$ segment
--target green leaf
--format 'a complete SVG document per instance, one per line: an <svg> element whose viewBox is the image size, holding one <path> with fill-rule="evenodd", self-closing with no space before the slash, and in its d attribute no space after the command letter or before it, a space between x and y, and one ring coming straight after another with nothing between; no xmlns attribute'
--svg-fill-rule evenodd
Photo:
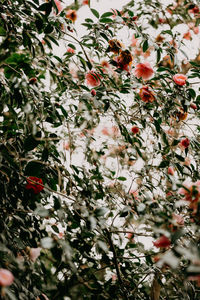
<svg viewBox="0 0 200 300"><path fill-rule="evenodd" d="M118 177L117 180L124 181L128 180L127 179L126 177Z"/></svg>
<svg viewBox="0 0 200 300"><path fill-rule="evenodd" d="M61 110L65 118L68 119L68 114L62 105L59 106L59 107Z"/></svg>
<svg viewBox="0 0 200 300"><path fill-rule="evenodd" d="M164 168L168 166L169 166L169 161L167 160L163 160L158 167L160 168Z"/></svg>
<svg viewBox="0 0 200 300"><path fill-rule="evenodd" d="M37 147L40 142L40 141L35 138L40 138L41 136L41 132L38 132L35 137L32 135L30 135L25 139L24 144L24 150L29 151L30 151Z"/></svg>
<svg viewBox="0 0 200 300"><path fill-rule="evenodd" d="M95 17L99 18L99 14L98 11L92 8L91 7L91 11Z"/></svg>
<svg viewBox="0 0 200 300"><path fill-rule="evenodd" d="M196 94L195 90L194 90L190 88L191 89L187 89L187 91L189 95L191 98L195 98L196 96Z"/></svg>
<svg viewBox="0 0 200 300"><path fill-rule="evenodd" d="M103 18L99 20L101 21L99 22L104 23L113 23L113 20L108 18Z"/></svg>
<svg viewBox="0 0 200 300"><path fill-rule="evenodd" d="M145 40L143 44L143 48L142 46L143 52L146 52L149 46L148 44L148 40Z"/></svg>
<svg viewBox="0 0 200 300"><path fill-rule="evenodd" d="M101 20L103 18L109 17L114 15L113 14L112 12L105 12L107 13L103 13L101 16Z"/></svg>
<svg viewBox="0 0 200 300"><path fill-rule="evenodd" d="M183 162L185 161L185 158L177 154L175 154L175 157L179 160Z"/></svg>

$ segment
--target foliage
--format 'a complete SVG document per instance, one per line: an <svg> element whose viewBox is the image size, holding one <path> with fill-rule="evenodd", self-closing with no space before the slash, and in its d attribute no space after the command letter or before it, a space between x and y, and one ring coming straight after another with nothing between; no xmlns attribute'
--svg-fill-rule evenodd
<svg viewBox="0 0 200 300"><path fill-rule="evenodd" d="M130 1L121 12L115 9L101 14L87 3L92 17L86 18L83 24L88 33L80 37L76 31L76 15L82 7L84 1L77 1L66 7L64 2L31 0L3 0L0 4L0 40L1 46L0 59L1 63L0 76L0 135L0 192L1 198L0 215L0 268L11 271L15 281L7 286L1 284L1 298L14 300L41 299L121 299L150 300L167 299L200 299L200 246L199 242L200 224L200 156L199 96L200 55L189 50L198 35L200 16L197 2L178 0L168 5L157 0ZM179 31L180 24L189 28L185 39ZM121 33L127 35L125 47L119 37ZM180 81L180 73L186 75L186 81ZM59 49L66 49L63 55L59 55Z"/></svg>

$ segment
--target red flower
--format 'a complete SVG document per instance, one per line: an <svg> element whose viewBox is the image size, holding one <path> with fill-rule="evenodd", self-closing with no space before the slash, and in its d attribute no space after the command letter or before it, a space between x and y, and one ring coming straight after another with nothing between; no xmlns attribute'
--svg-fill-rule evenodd
<svg viewBox="0 0 200 300"><path fill-rule="evenodd" d="M96 90L92 89L91 91L91 95L94 96L96 96Z"/></svg>
<svg viewBox="0 0 200 300"><path fill-rule="evenodd" d="M171 241L165 236L164 235L162 236L157 240L154 242L153 243L155 247L160 248L166 248L170 246L171 245Z"/></svg>
<svg viewBox="0 0 200 300"><path fill-rule="evenodd" d="M186 84L187 76L186 76L182 74L175 74L173 77L173 81L178 85L182 86Z"/></svg>
<svg viewBox="0 0 200 300"><path fill-rule="evenodd" d="M197 105L195 103L191 103L190 106L192 109L196 110L197 109Z"/></svg>
<svg viewBox="0 0 200 300"><path fill-rule="evenodd" d="M41 178L33 177L34 176L29 176L27 179L26 189L32 189L35 194L37 194L41 192L44 188L43 182ZM40 184L37 184L38 183Z"/></svg>
<svg viewBox="0 0 200 300"><path fill-rule="evenodd" d="M137 126L133 126L131 129L131 130L133 134L137 134L139 132L139 128Z"/></svg>
<svg viewBox="0 0 200 300"><path fill-rule="evenodd" d="M140 89L139 94L139 95L142 100L143 101L147 103L152 103L155 99L153 91L150 90L148 86L144 86Z"/></svg>
<svg viewBox="0 0 200 300"><path fill-rule="evenodd" d="M181 146L184 148L188 148L188 147L190 143L189 139L187 138L183 139L180 143L180 147Z"/></svg>
<svg viewBox="0 0 200 300"><path fill-rule="evenodd" d="M135 75L138 79L141 78L145 80L147 80L151 78L154 72L151 66L148 62L143 62L145 63L140 63L136 65L135 70Z"/></svg>

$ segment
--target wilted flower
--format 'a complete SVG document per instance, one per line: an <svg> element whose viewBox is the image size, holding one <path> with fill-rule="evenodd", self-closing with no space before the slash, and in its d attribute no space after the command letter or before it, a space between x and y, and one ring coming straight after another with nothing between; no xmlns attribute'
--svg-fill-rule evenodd
<svg viewBox="0 0 200 300"><path fill-rule="evenodd" d="M182 74L175 74L173 77L173 81L178 85L182 86L186 84L187 76L186 76Z"/></svg>
<svg viewBox="0 0 200 300"><path fill-rule="evenodd" d="M154 242L153 243L155 247L160 248L167 248L171 245L171 241L164 235L162 236Z"/></svg>
<svg viewBox="0 0 200 300"><path fill-rule="evenodd" d="M65 17L69 19L73 22L75 22L77 18L77 14L76 10L70 10L72 9L68 10L65 16L67 16Z"/></svg>
<svg viewBox="0 0 200 300"><path fill-rule="evenodd" d="M27 178L27 182L29 183L27 183L25 188L28 189L34 190L32 191L36 194L37 194L41 192L44 188L43 182L41 178L33 177L34 176L30 176Z"/></svg>
<svg viewBox="0 0 200 300"><path fill-rule="evenodd" d="M181 121L186 120L186 119L188 115L188 113L187 112L183 112L185 111L181 108L180 107L179 111L176 112L176 115L178 119L178 121Z"/></svg>
<svg viewBox="0 0 200 300"><path fill-rule="evenodd" d="M147 80L151 78L154 72L151 66L148 62L143 62L145 63L140 63L136 65L134 73L135 73L135 75L138 79L141 78L145 80Z"/></svg>
<svg viewBox="0 0 200 300"><path fill-rule="evenodd" d="M119 56L115 58L115 62L116 61L119 68L123 70L125 70L129 72L130 71L133 60L133 57L129 50L123 50L125 51L121 51Z"/></svg>
<svg viewBox="0 0 200 300"><path fill-rule="evenodd" d="M142 100L143 101L147 103L151 103L155 100L154 93L148 86L144 86L140 89L139 94L139 95Z"/></svg>
<svg viewBox="0 0 200 300"><path fill-rule="evenodd" d="M13 275L9 270L1 268L0 271L0 286L9 286L13 283L14 279L14 276Z"/></svg>
<svg viewBox="0 0 200 300"><path fill-rule="evenodd" d="M123 45L119 40L115 39L110 40L108 41L109 45L106 51L107 52L112 52L116 54L118 54L120 51L122 47L123 49Z"/></svg>

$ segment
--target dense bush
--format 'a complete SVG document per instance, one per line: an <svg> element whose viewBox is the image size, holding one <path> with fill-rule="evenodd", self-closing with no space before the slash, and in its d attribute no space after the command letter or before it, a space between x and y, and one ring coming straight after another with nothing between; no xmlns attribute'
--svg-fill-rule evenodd
<svg viewBox="0 0 200 300"><path fill-rule="evenodd" d="M0 59L1 63L0 76L1 111L0 122L0 192L1 198L0 215L0 277L1 299L21 300L34 299L40 300L45 299L133 299L137 300L180 299L200 299L200 155L200 99L199 90L200 76L199 27L200 17L198 1L131 1L120 11L114 8L101 14L92 7L92 1L76 1L68 6L63 2L52 0L44 1L2 0L0 4L0 38L1 46ZM83 5L87 6L88 16L82 25L88 30L81 38L76 28L76 23ZM64 50L64 55L59 54L59 49Z"/></svg>

